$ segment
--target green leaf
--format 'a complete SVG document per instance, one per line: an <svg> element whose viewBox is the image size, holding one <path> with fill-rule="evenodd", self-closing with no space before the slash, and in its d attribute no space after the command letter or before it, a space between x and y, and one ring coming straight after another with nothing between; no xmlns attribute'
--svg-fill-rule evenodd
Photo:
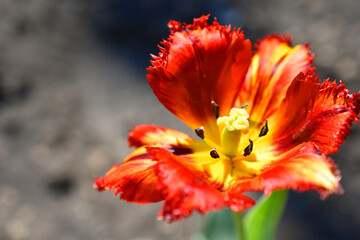
<svg viewBox="0 0 360 240"><path fill-rule="evenodd" d="M233 240L235 239L235 233L234 229L232 211L228 208L223 208L221 212L213 212L206 214L205 219L206 217L205 223L201 231L197 232L191 236L191 240Z"/></svg>
<svg viewBox="0 0 360 240"><path fill-rule="evenodd" d="M249 209L244 219L244 232L245 240L275 240L275 236L278 224L284 211L286 205L288 192L285 189L280 191L275 191L268 197L263 196L257 203L253 208Z"/></svg>

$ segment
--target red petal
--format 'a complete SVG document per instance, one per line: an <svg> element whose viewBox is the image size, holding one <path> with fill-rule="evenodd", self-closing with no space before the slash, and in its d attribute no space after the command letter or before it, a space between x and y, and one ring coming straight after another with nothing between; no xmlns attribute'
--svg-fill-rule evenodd
<svg viewBox="0 0 360 240"><path fill-rule="evenodd" d="M208 16L204 16L195 20L192 25L182 25L175 21L171 21L169 24L171 34L167 41L163 41L164 48L160 48L159 58L155 56L151 66L147 69L149 73L147 77L151 87L159 100L164 106L193 129L204 125L207 137L216 142L219 142L219 135L216 123L215 115L210 101L215 101L220 107L220 115L227 115L233 105L234 99L238 92L245 76L251 57L251 45L250 41L244 39L244 35L240 31L235 29L231 31L230 27L220 26L215 19L212 25L207 24Z"/></svg>
<svg viewBox="0 0 360 240"><path fill-rule="evenodd" d="M286 90L296 75L300 72L310 72L315 69L310 67L313 62L313 54L310 53L308 45L300 45L293 47L290 46L290 37L286 36L282 37L273 35L266 38L260 41L257 51L253 57L252 62L247 73L245 82L239 94L239 100L238 104L249 103L248 110L252 120L261 124L278 108L286 93Z"/></svg>
<svg viewBox="0 0 360 240"><path fill-rule="evenodd" d="M341 177L339 172L336 166L332 160L324 155L317 154L316 146L311 143L307 143L301 147L298 147L281 156L277 162L265 167L259 175L253 178L239 180L231 182L227 188L227 190L231 192L254 191L264 191L266 195L270 195L272 191L280 189L291 189L301 191L317 190L323 199L329 195L335 193L342 193L342 189L339 182Z"/></svg>
<svg viewBox="0 0 360 240"><path fill-rule="evenodd" d="M288 89L286 96L278 111L269 122L269 126L272 126L272 136L279 149L289 149L303 142L312 141L316 143L322 153L329 154L338 151L340 145L348 134L353 120L357 122L360 109L360 94L350 94L342 82L339 86L334 82L325 81L323 84L318 84L313 81L315 75L309 75L299 74Z"/></svg>
<svg viewBox="0 0 360 240"><path fill-rule="evenodd" d="M94 183L99 191L106 190L115 191L115 196L119 193L121 194L120 198L130 202L134 202L140 204L160 201L164 199L163 195L158 189L157 184L158 178L155 171L156 162L150 159L141 159L139 160L135 160L127 161L119 165L114 165L110 171L103 177L99 178L96 178Z"/></svg>
<svg viewBox="0 0 360 240"><path fill-rule="evenodd" d="M145 145L162 145L166 146L173 145L179 145L179 143L189 142L192 139L188 135L173 129L158 126L154 125L145 125L141 125L135 126L133 130L129 132L128 140L130 147L139 147Z"/></svg>
<svg viewBox="0 0 360 240"><path fill-rule="evenodd" d="M163 200L163 195L158 188L158 177L155 171L155 166L157 162L152 160L152 155L147 150L147 146L162 146L168 151L176 155L182 155L186 156L194 152L193 148L201 150L202 142L191 139L188 135L172 129L151 125L138 125L130 133L128 138L130 146L135 146L139 147L126 157L125 161L120 165L114 165L112 169L103 177L99 178L95 177L95 185L98 190L106 190L115 191L115 194L121 193L121 199L132 202L141 203L157 202Z"/></svg>
<svg viewBox="0 0 360 240"><path fill-rule="evenodd" d="M239 193L237 194L231 195L226 192L222 192L211 186L203 172L200 171L188 163L184 162L184 160L162 149L154 148L149 150L154 157L154 160L158 160L157 171L162 191L165 197L165 201L163 210L159 212L159 216L169 222L190 216L194 209L203 214L212 210L219 210L224 206L228 206L234 211L240 211L252 206L254 202L252 199Z"/></svg>

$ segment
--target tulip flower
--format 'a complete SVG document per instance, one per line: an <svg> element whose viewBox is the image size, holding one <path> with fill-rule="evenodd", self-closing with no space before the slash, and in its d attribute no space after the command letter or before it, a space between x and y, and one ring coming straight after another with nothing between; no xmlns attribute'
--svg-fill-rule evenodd
<svg viewBox="0 0 360 240"><path fill-rule="evenodd" d="M154 56L148 71L147 79L154 93L161 103L194 131L194 137L169 128L152 125L138 125L129 134L129 146L137 148L120 164L116 164L102 177L94 179L97 189L114 191L124 200L141 204L163 201L163 208L158 215L169 222L187 217L195 210L203 214L209 211L229 207L235 212L242 211L254 205L254 200L242 193L249 191L264 191L267 196L277 189L291 189L299 191L316 190L322 198L343 192L340 182L341 175L333 160L327 155L338 151L340 145L348 134L353 121L357 122L360 110L360 93L350 93L343 84L326 80L320 83L313 66L313 56L307 44L292 46L289 36L271 35L257 42L254 47L239 29L233 29L229 26L221 26L215 19L212 24L208 23L209 15L194 19L193 24L184 24L174 21L169 21L170 37L162 42L158 56Z"/></svg>

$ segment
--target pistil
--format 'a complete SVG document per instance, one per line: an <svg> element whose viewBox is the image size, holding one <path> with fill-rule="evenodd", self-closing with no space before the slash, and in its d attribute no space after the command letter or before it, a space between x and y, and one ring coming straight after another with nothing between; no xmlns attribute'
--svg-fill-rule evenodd
<svg viewBox="0 0 360 240"><path fill-rule="evenodd" d="M237 156L238 148L240 141L242 133L247 134L249 130L249 124L248 120L249 116L245 109L241 108L233 108L230 112L230 116L218 117L217 124L221 132L221 143L224 154L230 158Z"/></svg>

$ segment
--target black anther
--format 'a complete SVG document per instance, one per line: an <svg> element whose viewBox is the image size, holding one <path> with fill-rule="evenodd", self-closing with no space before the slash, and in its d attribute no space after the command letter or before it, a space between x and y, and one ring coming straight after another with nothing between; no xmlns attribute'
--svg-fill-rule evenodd
<svg viewBox="0 0 360 240"><path fill-rule="evenodd" d="M215 101L211 101L211 105L212 103L213 110L215 114L216 120L219 116L219 105L216 104Z"/></svg>
<svg viewBox="0 0 360 240"><path fill-rule="evenodd" d="M268 130L268 122L266 119L265 123L260 132L259 137L265 136L268 132L269 128Z"/></svg>
<svg viewBox="0 0 360 240"><path fill-rule="evenodd" d="M240 108L244 108L248 106L250 104L247 103L245 103L241 105Z"/></svg>
<svg viewBox="0 0 360 240"><path fill-rule="evenodd" d="M250 138L249 140L250 144L245 148L243 155L246 156L250 155L253 149L253 142Z"/></svg>
<svg viewBox="0 0 360 240"><path fill-rule="evenodd" d="M210 152L210 156L213 158L215 158L215 159L220 157L218 153L214 147Z"/></svg>
<svg viewBox="0 0 360 240"><path fill-rule="evenodd" d="M196 135L202 139L204 139L204 128L202 127L198 128L196 128L195 131Z"/></svg>

